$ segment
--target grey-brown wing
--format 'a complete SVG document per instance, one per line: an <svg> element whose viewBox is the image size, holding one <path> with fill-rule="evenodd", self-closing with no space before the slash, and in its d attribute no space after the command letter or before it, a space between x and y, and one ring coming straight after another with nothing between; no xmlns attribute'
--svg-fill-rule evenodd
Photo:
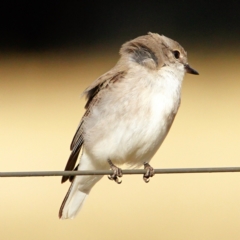
<svg viewBox="0 0 240 240"><path fill-rule="evenodd" d="M75 134L73 139L75 141L73 145L73 141L72 141L71 145L71 149L72 151L69 157L68 161L64 170L67 171L71 171L75 168L76 162L77 160L81 149L84 141L83 138L81 126L82 126L82 120ZM63 183L69 179L71 180L70 176L63 176L61 182Z"/></svg>
<svg viewBox="0 0 240 240"><path fill-rule="evenodd" d="M85 106L86 111L79 125L71 143L70 147L71 153L65 168L65 171L70 171L74 170L78 157L84 142L83 131L83 126L85 118L88 116L93 106L100 100L98 96L99 93L101 89L106 88L110 85L108 84L113 84L118 81L125 76L125 72L121 71L116 71L110 70L110 71L98 78L90 87L85 90L84 94L85 94L87 98L87 102ZM69 176L63 176L61 182L63 183L69 179L72 182L73 178Z"/></svg>

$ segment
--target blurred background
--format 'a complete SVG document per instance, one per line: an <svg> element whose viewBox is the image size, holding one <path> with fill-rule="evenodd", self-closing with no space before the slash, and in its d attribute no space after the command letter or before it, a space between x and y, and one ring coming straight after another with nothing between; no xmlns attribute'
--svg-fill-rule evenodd
<svg viewBox="0 0 240 240"><path fill-rule="evenodd" d="M235 1L222 2L218 1L186 1L167 1L102 1L97 3L82 1L63 2L59 1L5 1L1 3L0 14L1 37L0 42L0 171L29 171L60 170L64 168L70 152L69 146L84 109L84 99L80 98L82 91L96 78L114 66L118 58L118 52L122 43L151 31L163 34L178 41L188 52L189 64L200 72L199 76L187 75L184 80L181 107L170 132L160 149L154 157L151 164L156 168L211 167L240 166L240 150L239 146L240 126L240 91L239 44L240 30L239 3ZM240 173L220 173L218 174L181 174L157 175L147 184L143 183L142 176L124 176L121 186L111 182L105 177L95 186L78 217L74 220L62 221L58 219L58 209L70 184L60 184L60 177L18 178L1 178L0 219L1 239L105 239L185 239L206 240L240 239L240 195L239 191Z"/></svg>

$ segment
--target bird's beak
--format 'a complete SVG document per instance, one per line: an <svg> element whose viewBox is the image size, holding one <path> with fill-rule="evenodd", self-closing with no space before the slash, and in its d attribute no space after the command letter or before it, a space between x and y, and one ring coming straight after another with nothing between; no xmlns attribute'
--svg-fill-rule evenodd
<svg viewBox="0 0 240 240"><path fill-rule="evenodd" d="M199 73L195 70L192 68L191 68L189 64L185 64L185 66L184 66L187 73L194 74L195 75L199 75Z"/></svg>

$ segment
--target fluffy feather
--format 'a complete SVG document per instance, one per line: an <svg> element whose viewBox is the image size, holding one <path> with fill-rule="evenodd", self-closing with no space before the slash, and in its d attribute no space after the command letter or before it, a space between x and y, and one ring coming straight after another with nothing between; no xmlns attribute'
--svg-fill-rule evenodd
<svg viewBox="0 0 240 240"><path fill-rule="evenodd" d="M176 42L166 37L157 34L149 33L148 35L142 36L123 44L120 53L121 57L116 66L93 82L84 92L87 98L86 111L81 121L71 144L71 148L72 152L67 163L65 170L73 170L78 156L82 147L83 149L78 170L85 170L110 169L107 160L110 159L115 165L126 164L132 167L139 167L145 162L149 162L162 143L170 128L180 105L181 91L182 82L187 66L188 72L196 74L195 70L191 69L187 62L187 55L183 48ZM100 180L103 176L76 176L73 181L60 209L59 217L63 219L71 218L75 217L95 183ZM62 182L66 181L70 177L63 177Z"/></svg>

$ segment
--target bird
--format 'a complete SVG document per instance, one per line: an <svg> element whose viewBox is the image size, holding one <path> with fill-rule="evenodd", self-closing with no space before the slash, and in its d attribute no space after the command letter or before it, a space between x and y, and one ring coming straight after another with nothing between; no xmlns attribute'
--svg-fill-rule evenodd
<svg viewBox="0 0 240 240"><path fill-rule="evenodd" d="M117 183L121 183L122 171L120 167L124 164L131 168L137 168L144 166L146 172L143 176L143 181L148 182L150 177L154 176L154 170L149 163L152 158L164 140L170 129L180 105L182 83L185 73L197 75L200 74L188 64L187 53L179 43L163 35L149 32L148 34L138 37L123 44L119 51L120 55L120 59L113 68L95 80L83 93L86 98L85 112L81 120L70 146L71 153L65 168L66 171L77 170L113 170L113 174L107 177ZM75 218L93 187L103 176L95 175L79 175L77 176L62 176L62 183L69 180L71 184L59 210L59 219L71 219ZM80 163L76 166L77 161L80 154Z"/></svg>

